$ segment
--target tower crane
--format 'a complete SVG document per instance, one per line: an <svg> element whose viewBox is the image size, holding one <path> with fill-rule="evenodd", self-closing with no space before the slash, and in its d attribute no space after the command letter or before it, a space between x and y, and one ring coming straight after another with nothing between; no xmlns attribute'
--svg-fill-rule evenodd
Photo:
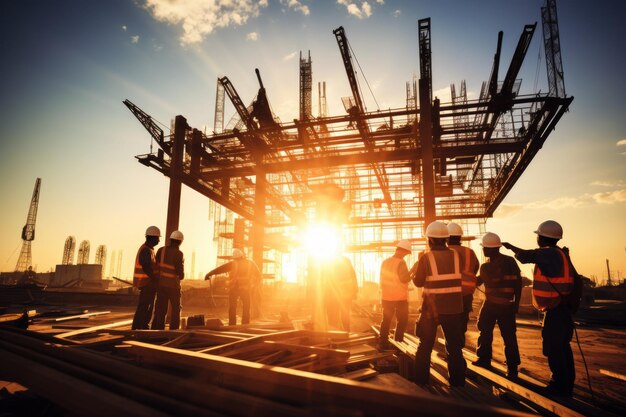
<svg viewBox="0 0 626 417"><path fill-rule="evenodd" d="M36 180L26 223L22 230L22 238L23 242L20 254L16 265L15 272L22 272L26 271L30 268L32 268L32 260L31 243L35 238L35 226L37 214L41 180L42 179L38 178Z"/></svg>

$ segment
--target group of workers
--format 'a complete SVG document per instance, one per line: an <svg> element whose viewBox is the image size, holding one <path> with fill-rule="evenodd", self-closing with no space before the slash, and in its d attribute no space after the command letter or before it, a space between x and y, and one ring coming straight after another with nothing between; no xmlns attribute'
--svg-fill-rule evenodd
<svg viewBox="0 0 626 417"><path fill-rule="evenodd" d="M536 307L545 314L542 333L544 354L547 358L552 375L547 391L558 395L571 396L575 377L574 362L570 344L573 333L573 319L565 298L573 291L575 271L567 249L556 246L564 232L557 222L550 220L540 224L536 231L538 249L524 250L502 241L496 233L485 233L481 243L486 261L481 266L473 249L461 245L463 229L455 223L432 222L426 229L427 249L420 253L417 262L409 269L404 258L412 252L411 241L401 240L397 243L394 255L384 260L380 272L383 318L380 328L379 349L389 349L389 327L394 316L398 319L393 339L402 341L408 325L408 284L412 281L416 287L423 288L421 312L415 326L415 334L421 339L416 354L414 383L429 384L430 360L438 326L442 326L447 354L450 386L463 386L465 382L466 363L462 353L475 289L484 285L485 301L480 311L477 325L479 332L476 366L491 367L494 326L498 324L505 346L507 377L517 379L520 357L516 334L516 315L520 305L522 282L520 270L514 258L500 253L502 245L513 252L520 263L534 263L533 298ZM137 253L133 284L140 289L139 301L132 325L132 329L148 329L152 317L151 329L164 329L167 305L171 303L170 329L179 329L181 307L180 282L184 277L184 257L179 248L184 238L179 230L171 234L169 244L153 252L161 237L159 228L151 225L146 231L146 240ZM350 331L350 310L357 293L357 281L353 266L347 258L339 256L330 261L311 267L308 274L316 274L317 294L322 301L324 319L332 327ZM212 270L204 279L223 273L229 273L229 325L235 325L238 300L243 304L242 324L249 324L251 296L263 279L258 266L236 247L231 261Z"/></svg>
<svg viewBox="0 0 626 417"><path fill-rule="evenodd" d="M461 246L462 228L454 223L432 222L426 229L428 248L419 254L417 263L409 270L403 258L411 253L411 241L399 240L394 255L383 261L380 273L382 296L383 317L380 329L379 349L383 350L389 347L388 333L391 322L395 314L397 321L394 339L402 342L408 322L408 285L411 280L416 287L423 288L421 312L415 326L415 334L421 339L416 354L414 382L418 384L429 384L430 360L438 326L442 326L447 354L449 380L450 386L464 386L466 363L462 353L475 288L484 285L485 301L479 313L477 326L480 333L478 340L477 359L472 365L491 368L493 332L497 323L505 345L505 356L509 379L517 378L520 357L516 334L516 318L521 298L522 280L520 270L514 258L500 253L501 246L511 250L519 262L535 264L532 293L535 306L545 314L542 333L544 354L547 358L552 376L546 392L571 398L575 377L574 361L570 344L573 332L573 319L567 300L574 287L574 269L567 249L556 246L563 234L562 226L551 219L540 224L536 231L538 249L524 250L502 240L494 233L486 233L482 238L482 247L486 262L479 266L477 256L470 248Z"/></svg>

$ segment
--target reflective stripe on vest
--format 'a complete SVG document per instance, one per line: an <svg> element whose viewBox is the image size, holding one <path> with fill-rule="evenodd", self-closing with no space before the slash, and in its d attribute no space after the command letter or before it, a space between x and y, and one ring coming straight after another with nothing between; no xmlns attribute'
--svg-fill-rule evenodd
<svg viewBox="0 0 626 417"><path fill-rule="evenodd" d="M462 278L460 270L460 265L459 256L457 252L453 250L454 260L454 272L447 274L439 274L438 271L436 260L432 252L426 252L425 254L429 263L432 275L426 277L424 285L424 295L431 295L461 293L462 289Z"/></svg>
<svg viewBox="0 0 626 417"><path fill-rule="evenodd" d="M517 275L504 275L501 286L495 287L487 287L486 285L485 292L487 301L497 304L509 304L514 302L515 298L515 285L518 279Z"/></svg>
<svg viewBox="0 0 626 417"><path fill-rule="evenodd" d="M156 268L156 264L154 250L147 245L143 244L139 249L137 253L136 258L133 277L133 285L138 288L144 288L148 283L149 277L144 271L142 266L139 261L139 256L142 251L146 248L150 249L151 260L153 268L153 272Z"/></svg>
<svg viewBox="0 0 626 417"><path fill-rule="evenodd" d="M407 300L408 296L408 282L405 283L401 282L398 273L398 268L401 262L405 261L394 256L393 256L384 260L381 269L380 282L382 294L382 299L386 301L400 301Z"/></svg>
<svg viewBox="0 0 626 417"><path fill-rule="evenodd" d="M473 294L476 288L477 280L477 276L475 272L471 270L472 251L470 248L459 245L450 245L449 248L456 251L463 249L463 267L461 271L462 281L462 293L464 296Z"/></svg>
<svg viewBox="0 0 626 417"><path fill-rule="evenodd" d="M180 279L176 271L175 266L168 263L165 260L166 251L169 247L163 247L161 250L159 262L159 286L165 287L176 288L179 286Z"/></svg>
<svg viewBox="0 0 626 417"><path fill-rule="evenodd" d="M534 304L541 312L558 306L560 302L560 298L559 294L566 295L572 291L573 285L573 277L570 272L569 263L565 255L559 248L556 248L561 256L563 263L563 275L556 277L548 277L543 274L538 266L535 266L534 274L533 289L532 289Z"/></svg>

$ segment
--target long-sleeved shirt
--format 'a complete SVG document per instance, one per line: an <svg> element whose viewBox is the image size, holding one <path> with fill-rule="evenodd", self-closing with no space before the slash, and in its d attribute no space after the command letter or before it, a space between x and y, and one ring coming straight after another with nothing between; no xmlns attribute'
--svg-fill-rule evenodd
<svg viewBox="0 0 626 417"><path fill-rule="evenodd" d="M408 297L408 284L411 280L406 262L404 261L403 257L395 255L384 260L381 266L380 278L380 282L382 293L382 299L386 301L395 301L406 300Z"/></svg>
<svg viewBox="0 0 626 417"><path fill-rule="evenodd" d="M485 263L481 265L478 280L478 285L485 284L486 290L487 301L503 301L491 298L494 296L500 298L506 295L498 291L498 289L509 288L514 288L514 300L509 300L518 306L521 298L522 283L521 274L519 267L513 257L501 254L491 258ZM512 283L510 277L517 277Z"/></svg>
<svg viewBox="0 0 626 417"><path fill-rule="evenodd" d="M515 258L519 260L522 264L533 263L537 265L537 266L545 276L552 277L557 277L563 275L563 263L562 258L557 247L542 247L542 248L527 250L520 250L515 254Z"/></svg>
<svg viewBox="0 0 626 417"><path fill-rule="evenodd" d="M144 272L152 283L158 283L158 277L154 271L153 266L156 262L153 248L147 245L145 245L138 255L139 262Z"/></svg>
<svg viewBox="0 0 626 417"><path fill-rule="evenodd" d="M180 280L184 279L184 255L182 251L177 247L172 246L168 246L165 252L164 261L168 264L174 266L176 274ZM162 247L157 250L156 258L157 262L161 262L161 256L163 251L166 247Z"/></svg>

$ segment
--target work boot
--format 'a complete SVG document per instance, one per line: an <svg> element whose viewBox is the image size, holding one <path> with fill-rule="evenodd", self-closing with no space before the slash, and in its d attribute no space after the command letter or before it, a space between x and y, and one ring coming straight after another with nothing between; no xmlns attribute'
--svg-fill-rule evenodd
<svg viewBox="0 0 626 417"><path fill-rule="evenodd" d="M379 352L389 351L394 350L390 343L389 344L388 340L382 340L377 343L376 348Z"/></svg>
<svg viewBox="0 0 626 417"><path fill-rule="evenodd" d="M472 362L472 365L484 368L489 369L493 366L491 366L491 362L490 360L480 359L480 358L477 360Z"/></svg>
<svg viewBox="0 0 626 417"><path fill-rule="evenodd" d="M517 367L511 367L510 369L509 367L506 375L507 379L513 380L518 378L518 372Z"/></svg>

